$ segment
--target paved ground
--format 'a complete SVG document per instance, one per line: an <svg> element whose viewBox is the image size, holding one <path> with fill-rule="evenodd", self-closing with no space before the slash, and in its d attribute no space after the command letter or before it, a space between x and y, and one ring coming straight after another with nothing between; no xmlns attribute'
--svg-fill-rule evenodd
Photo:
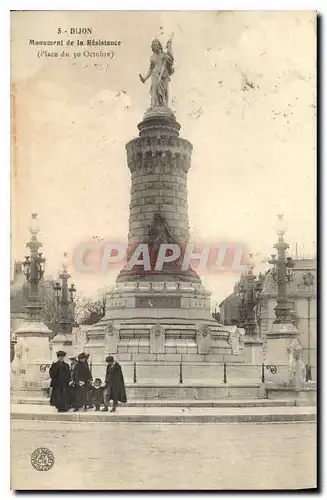
<svg viewBox="0 0 327 500"><path fill-rule="evenodd" d="M168 424L49 422L20 421L12 421L12 489L216 489L290 489L314 487L316 480L316 425L309 423L264 424ZM38 472L31 466L30 457L35 448L42 447L50 448L55 457L55 464L49 472Z"/></svg>

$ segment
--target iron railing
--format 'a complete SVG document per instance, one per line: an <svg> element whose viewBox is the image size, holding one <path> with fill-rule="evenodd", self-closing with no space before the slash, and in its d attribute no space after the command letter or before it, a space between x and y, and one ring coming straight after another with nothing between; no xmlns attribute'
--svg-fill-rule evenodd
<svg viewBox="0 0 327 500"><path fill-rule="evenodd" d="M265 371L269 370L272 375L274 375L279 371L276 365L262 363L261 365L248 365L253 367L257 366L261 366L261 370L260 381L265 384ZM237 366L239 368L246 368L247 365L238 364L230 364L226 363L218 364L210 363L210 366L214 365L218 367L221 366L223 367L223 378L222 382L227 385L228 381L228 366L233 367ZM184 377L183 368L186 366L190 367L196 365L189 364L185 364L182 362L179 363L179 385L184 383ZM138 381L137 370L137 365L142 366L146 366L145 363L139 363L133 362L133 382L135 385ZM169 364L168 366L173 366L177 367L178 365L173 365ZM231 381L236 377L232 377ZM155 365L155 363L152 364Z"/></svg>
<svg viewBox="0 0 327 500"><path fill-rule="evenodd" d="M169 363L163 366L172 368L176 368L176 381L180 384L185 384L189 378L193 383L195 379L192 377L185 376L185 368L194 368L198 366L202 368L214 367L223 369L220 375L211 375L206 379L214 382L220 382L224 384L231 383L238 378L246 379L248 381L265 383L267 370L274 376L280 369L289 369L287 364L278 365L261 363L261 365L236 363L217 363L211 362L202 364L189 362ZM129 366L133 366L132 380L134 385L143 380L138 369L142 367L159 365L156 361L148 363L140 361L124 364L123 369L125 369ZM316 366L305 364L305 381L309 382L316 379L313 375ZM52 364L49 363L39 364L39 369L41 373L47 372ZM235 376L234 372L232 376L229 371L235 368L242 370L240 377ZM149 382L152 378L156 379L158 377L145 377L145 381ZM90 362L90 369L92 373L94 367ZM169 378L163 377L166 380L172 381L171 375ZM257 368L258 374L252 373ZM200 382L205 377L199 377ZM248 368L251 373L246 373ZM21 370L21 373L25 373L25 370Z"/></svg>

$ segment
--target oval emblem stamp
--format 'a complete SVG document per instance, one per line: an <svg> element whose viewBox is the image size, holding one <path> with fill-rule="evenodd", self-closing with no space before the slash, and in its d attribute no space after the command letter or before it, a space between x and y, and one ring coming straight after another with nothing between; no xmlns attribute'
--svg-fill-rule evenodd
<svg viewBox="0 0 327 500"><path fill-rule="evenodd" d="M47 471L51 469L54 464L55 461L53 453L47 448L36 448L31 455L31 463L34 468L39 471Z"/></svg>

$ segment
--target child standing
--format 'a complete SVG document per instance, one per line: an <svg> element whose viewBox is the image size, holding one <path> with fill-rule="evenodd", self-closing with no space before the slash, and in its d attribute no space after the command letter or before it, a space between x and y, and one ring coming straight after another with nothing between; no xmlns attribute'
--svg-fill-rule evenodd
<svg viewBox="0 0 327 500"><path fill-rule="evenodd" d="M95 407L95 411L99 411L100 410L100 406L104 404L104 387L102 386L102 382L100 378L96 378L92 386L92 402Z"/></svg>

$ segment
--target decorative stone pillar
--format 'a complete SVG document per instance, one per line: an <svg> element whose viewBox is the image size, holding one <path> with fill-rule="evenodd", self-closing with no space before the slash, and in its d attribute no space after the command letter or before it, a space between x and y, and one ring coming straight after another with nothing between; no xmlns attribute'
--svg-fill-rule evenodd
<svg viewBox="0 0 327 500"><path fill-rule="evenodd" d="M272 259L268 262L274 265L274 270L272 274L273 278L277 283L278 294L277 297L277 304L275 308L276 318L273 323L271 331L267 333L267 363L271 364L284 363L288 363L288 355L287 348L293 341L299 337L299 333L292 320L290 312L291 307L288 302L287 293L287 283L292 280L291 268L295 265L291 257L286 257L286 250L290 247L284 240L284 235L285 231L283 221L283 214L278 214L278 226L277 231L278 237L278 241L274 246L278 251L277 260L273 254Z"/></svg>
<svg viewBox="0 0 327 500"><path fill-rule="evenodd" d="M24 265L24 270L29 286L28 302L26 308L26 320L13 332L17 340L16 349L17 355L11 365L15 376L13 380L12 390L17 394L33 397L41 396L49 386L49 376L48 371L43 367L49 367L51 362L51 356L49 339L52 333L50 329L42 322L42 306L39 299L39 289L38 284L44 272L44 266L45 260L42 255L38 250L42 245L37 239L37 235L39 231L37 218L37 214L32 214L32 222L30 227L31 239L26 245L30 250L30 256L27 256Z"/></svg>
<svg viewBox="0 0 327 500"><path fill-rule="evenodd" d="M198 354L208 354L210 353L211 345L211 330L207 325L203 325L198 329L196 338L198 349Z"/></svg>
<svg viewBox="0 0 327 500"><path fill-rule="evenodd" d="M161 323L157 323L151 328L150 333L150 353L160 354L161 353L165 353L165 332L164 328L159 324Z"/></svg>
<svg viewBox="0 0 327 500"><path fill-rule="evenodd" d="M106 353L111 355L117 353L118 349L119 337L119 325L111 323L107 326L106 330L105 343L107 351L108 352Z"/></svg>

